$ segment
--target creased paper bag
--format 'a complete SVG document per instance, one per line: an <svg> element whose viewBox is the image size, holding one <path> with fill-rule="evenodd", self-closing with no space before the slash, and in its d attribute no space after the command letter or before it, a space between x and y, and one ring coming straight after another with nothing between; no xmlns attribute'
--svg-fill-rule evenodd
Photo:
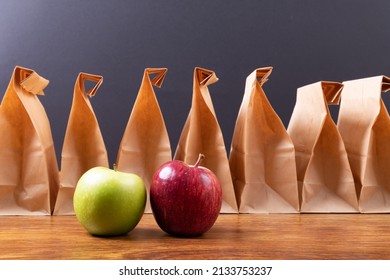
<svg viewBox="0 0 390 280"><path fill-rule="evenodd" d="M342 88L343 87L341 83L323 81L312 84L297 89L297 100L287 130L294 144L296 156L298 184L301 195L301 212L358 212L358 205L356 192L352 173L343 141L337 128L329 112L328 104L338 104Z"/></svg>
<svg viewBox="0 0 390 280"><path fill-rule="evenodd" d="M58 166L49 122L44 108L36 95L44 95L43 91L49 82L32 70L17 66L14 71L0 107L0 215L51 215L58 189Z"/></svg>
<svg viewBox="0 0 390 280"><path fill-rule="evenodd" d="M79 73L75 83L72 103L63 145L61 159L60 186L53 215L74 215L73 202L73 196L77 182L84 173L93 167L99 166L108 167L108 159L106 149L97 119L96 117L89 98L94 96L103 81L102 76L85 73ZM93 83L93 87L87 90L86 83Z"/></svg>
<svg viewBox="0 0 390 280"><path fill-rule="evenodd" d="M269 102L262 87L267 80L272 71L272 67L258 68L247 77L244 96L237 118L232 141L229 162L240 213L297 213L299 209L299 201L294 146L282 122Z"/></svg>
<svg viewBox="0 0 390 280"><path fill-rule="evenodd" d="M124 133L121 142L117 158L117 167L119 171L134 173L143 179L149 197L150 185L153 175L161 165L168 161L172 160L172 156L170 142L163 117L154 90L152 86L161 87L167 72L167 68L146 68L143 77L141 85ZM150 202L148 198L145 210L146 213L151 213Z"/></svg>
<svg viewBox="0 0 390 280"><path fill-rule="evenodd" d="M388 112L384 103L381 97L381 93L390 90L390 78L383 76L372 77L348 81L344 82L344 89L343 89L338 120L338 127L345 144L354 178L359 198L359 206L361 212L390 212L390 121Z"/></svg>
<svg viewBox="0 0 390 280"><path fill-rule="evenodd" d="M200 153L206 155L201 165L209 169L216 175L220 182L222 187L222 204L221 213L237 213L238 210L226 150L222 133L215 113L208 86L216 82L218 79L215 73L209 70L197 67L194 71L192 106L183 129L175 152L174 159L183 161L191 165L195 164L198 158Z"/></svg>

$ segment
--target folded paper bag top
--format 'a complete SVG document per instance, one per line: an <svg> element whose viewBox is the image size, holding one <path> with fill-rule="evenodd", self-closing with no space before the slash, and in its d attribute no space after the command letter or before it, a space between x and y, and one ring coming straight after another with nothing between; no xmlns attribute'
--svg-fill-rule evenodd
<svg viewBox="0 0 390 280"><path fill-rule="evenodd" d="M153 86L161 87L167 72L167 68L146 68L143 77L141 85L123 136L120 145L117 157L117 170L125 172L134 173L140 176L143 180L149 197L150 185L153 175L161 165L173 159L168 135L163 117L154 91ZM145 210L146 214L151 212L150 202L148 198Z"/></svg>
<svg viewBox="0 0 390 280"><path fill-rule="evenodd" d="M358 205L356 191L350 166L344 144L336 125L331 117L327 104L338 104L343 85L335 82L318 82L297 89L297 99L289 125L287 130L294 144L296 153L297 174L301 203L301 212L358 212Z"/></svg>
<svg viewBox="0 0 390 280"><path fill-rule="evenodd" d="M37 96L44 94L43 90L48 85L49 81L39 75L33 70L17 66L14 71L0 107L0 215L51 215L58 190L59 178L57 161L49 122L45 110Z"/></svg>
<svg viewBox="0 0 390 280"><path fill-rule="evenodd" d="M105 146L98 122L91 104L89 97L93 97L103 82L102 76L85 73L79 73L74 86L73 99L62 150L60 181L60 186L53 215L74 215L73 202L73 196L77 182L82 175L88 170L93 167L99 166L108 167L108 158ZM86 82L91 82L95 84L91 89L86 90Z"/></svg>
<svg viewBox="0 0 390 280"><path fill-rule="evenodd" d="M189 164L194 164L200 153L204 154L205 158L202 165L212 171L220 181L222 188L223 197L221 213L237 213L238 210L226 150L222 133L213 106L208 86L219 80L213 71L197 67L194 71L192 105L179 140L174 157L177 160L181 160Z"/></svg>
<svg viewBox="0 0 390 280"><path fill-rule="evenodd" d="M272 71L272 67L257 68L247 77L244 96L237 118L232 141L229 162L240 213L299 213L299 201L294 146L282 122L269 102L262 87L267 80Z"/></svg>
<svg viewBox="0 0 390 280"><path fill-rule="evenodd" d="M389 175L390 157L390 150L389 146L390 134L390 121L388 112L384 103L381 97L382 92L390 91L390 78L385 76L370 77L343 82L344 86L338 120L338 128L344 141L352 171L354 175L356 188L358 193L360 211L366 213L370 212L383 213L390 212L390 179Z"/></svg>

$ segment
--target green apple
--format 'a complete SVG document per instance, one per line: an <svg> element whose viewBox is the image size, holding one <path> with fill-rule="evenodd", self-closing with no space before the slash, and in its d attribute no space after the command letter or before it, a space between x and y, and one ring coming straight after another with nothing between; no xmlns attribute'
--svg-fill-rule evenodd
<svg viewBox="0 0 390 280"><path fill-rule="evenodd" d="M124 235L132 230L139 222L144 212L147 195L143 180L136 174L122 172L104 167L94 167L83 174L76 185L73 201L75 214L80 224L84 226L87 231L93 235L106 236Z"/></svg>

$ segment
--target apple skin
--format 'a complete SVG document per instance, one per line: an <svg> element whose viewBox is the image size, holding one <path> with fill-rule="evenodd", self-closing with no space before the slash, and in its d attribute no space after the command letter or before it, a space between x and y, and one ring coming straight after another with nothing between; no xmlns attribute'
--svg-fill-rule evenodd
<svg viewBox="0 0 390 280"><path fill-rule="evenodd" d="M152 211L155 219L160 228L167 233L172 235L184 237L191 237L198 236L206 232L213 226L219 215L222 203L222 191L221 186L215 174L207 168L198 165L203 156L201 155L197 162L193 167L181 161L175 160L163 164L156 172L153 177L150 188L150 199Z"/></svg>
<svg viewBox="0 0 390 280"><path fill-rule="evenodd" d="M139 222L143 215L146 203L146 190L143 180L137 175L130 173L121 172L104 167L94 167L83 174L77 183L73 200L75 213L78 220L90 234L100 236L110 236L123 235L131 231Z"/></svg>

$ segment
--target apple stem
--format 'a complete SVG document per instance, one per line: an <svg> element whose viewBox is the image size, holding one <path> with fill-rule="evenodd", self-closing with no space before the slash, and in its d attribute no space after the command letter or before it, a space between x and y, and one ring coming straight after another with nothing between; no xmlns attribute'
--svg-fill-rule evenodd
<svg viewBox="0 0 390 280"><path fill-rule="evenodd" d="M114 162L113 167L114 171L118 171L116 170L118 169L116 164Z"/></svg>
<svg viewBox="0 0 390 280"><path fill-rule="evenodd" d="M204 155L200 153L198 158L194 166L194 167L198 167L201 162L202 162L205 157Z"/></svg>

